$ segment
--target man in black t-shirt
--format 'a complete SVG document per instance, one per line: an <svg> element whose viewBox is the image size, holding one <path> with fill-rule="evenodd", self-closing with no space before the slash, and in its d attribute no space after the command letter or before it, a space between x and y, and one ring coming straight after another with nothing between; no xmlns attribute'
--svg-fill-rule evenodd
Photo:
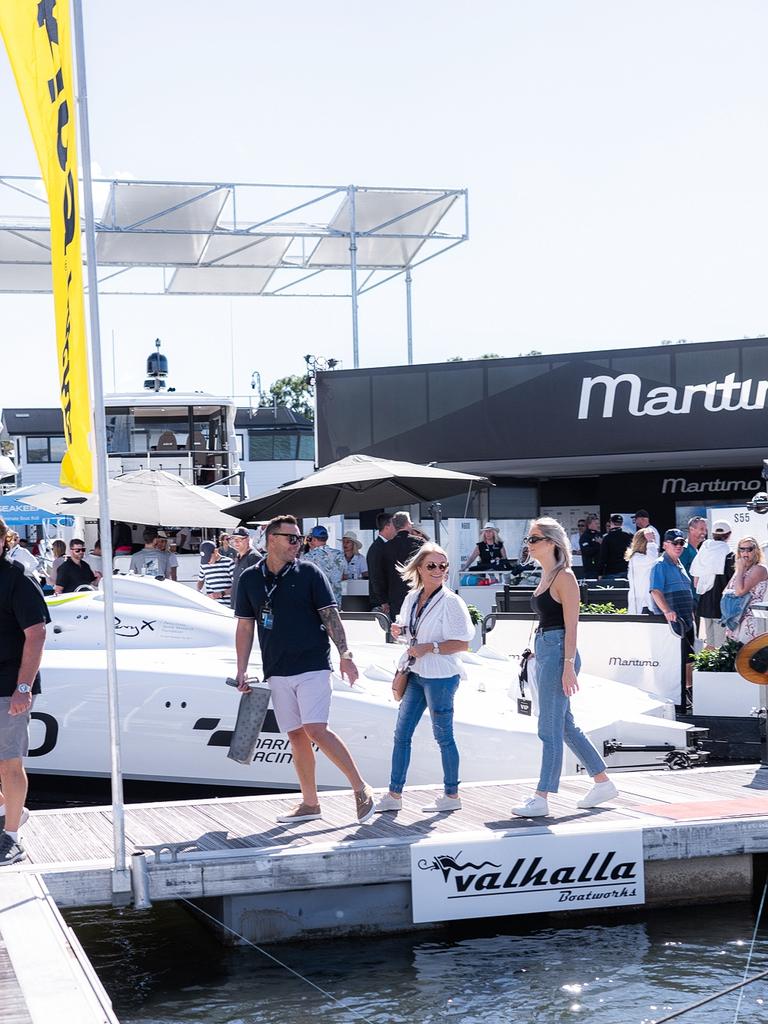
<svg viewBox="0 0 768 1024"><path fill-rule="evenodd" d="M235 606L238 689L245 694L251 691L246 674L256 626L262 655L264 679L269 683L275 715L281 732L287 732L303 800L293 811L276 819L288 823L321 818L316 784L315 757L312 747L314 743L348 779L354 791L358 823L368 821L374 813L373 792L362 778L345 743L328 728L331 694L330 636L340 653L340 672L353 686L358 675L329 582L318 566L298 559L302 537L294 516L279 516L270 521L265 530L266 556L256 565L245 569L240 578Z"/></svg>
<svg viewBox="0 0 768 1024"><path fill-rule="evenodd" d="M250 535L246 527L237 527L230 535L230 542L234 550L234 559L231 589L231 608L235 608L236 596L240 577L245 569L259 562L261 556L252 548Z"/></svg>
<svg viewBox="0 0 768 1024"><path fill-rule="evenodd" d="M600 579L627 578L627 562L624 554L632 544L633 536L623 530L623 518L621 514L615 513L610 516L610 529L601 542L600 553L598 559L598 573Z"/></svg>
<svg viewBox="0 0 768 1024"><path fill-rule="evenodd" d="M29 726L33 695L40 692L39 668L45 640L45 624L51 620L41 590L32 579L25 576L23 568L8 561L5 556L7 527L0 518L0 779L2 807L0 813L0 867L24 859L25 853L19 839L19 826L30 816L24 805L27 789L27 780L23 765L29 746Z"/></svg>
<svg viewBox="0 0 768 1024"><path fill-rule="evenodd" d="M86 549L84 541L79 539L71 539L69 546L70 552L69 556L58 568L56 579L55 594L74 592L78 587L91 585L97 582L97 578L88 563L83 560Z"/></svg>

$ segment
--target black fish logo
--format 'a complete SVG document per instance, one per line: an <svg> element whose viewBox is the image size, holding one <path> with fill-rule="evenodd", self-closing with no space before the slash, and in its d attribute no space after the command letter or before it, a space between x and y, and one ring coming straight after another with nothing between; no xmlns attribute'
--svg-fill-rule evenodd
<svg viewBox="0 0 768 1024"><path fill-rule="evenodd" d="M460 850L454 857L444 855L436 857L430 862L425 859L418 861L418 867L423 870L438 870L442 872L444 881L447 881L451 870L458 872L464 871L467 868L472 868L478 870L486 866L499 868L501 865L487 861L477 864L470 862L459 864L457 859L462 855Z"/></svg>

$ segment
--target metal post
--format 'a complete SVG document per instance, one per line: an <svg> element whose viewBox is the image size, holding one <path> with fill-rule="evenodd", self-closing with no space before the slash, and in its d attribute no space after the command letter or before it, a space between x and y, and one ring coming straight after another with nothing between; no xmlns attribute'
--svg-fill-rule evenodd
<svg viewBox="0 0 768 1024"><path fill-rule="evenodd" d="M350 262L351 284L353 344L353 368L359 368L359 336L358 313L357 266L356 204L356 191L355 186L349 186L348 191L350 206Z"/></svg>
<svg viewBox="0 0 768 1024"><path fill-rule="evenodd" d="M406 307L407 329L407 361L408 365L413 365L413 343L412 320L412 279L410 265L406 270L405 278L406 288Z"/></svg>
<svg viewBox="0 0 768 1024"><path fill-rule="evenodd" d="M120 752L120 730L114 623L114 593L111 569L113 556L109 505L107 453L100 440L106 437L106 423L103 391L94 217L93 211L90 149L82 8L82 0L73 0L73 22L78 91L77 99L80 123L81 159L88 280L95 438L97 439L96 464L99 505L99 526L104 572L102 580L106 655L112 798L114 865L112 875L113 902L125 905L131 900L131 881L126 859L125 825Z"/></svg>

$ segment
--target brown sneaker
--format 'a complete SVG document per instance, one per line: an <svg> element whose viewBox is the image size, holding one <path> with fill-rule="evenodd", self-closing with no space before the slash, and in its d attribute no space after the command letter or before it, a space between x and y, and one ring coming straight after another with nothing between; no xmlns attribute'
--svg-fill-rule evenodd
<svg viewBox="0 0 768 1024"><path fill-rule="evenodd" d="M319 805L310 805L303 802L290 812L277 817L276 821L280 823L289 823L313 820L321 818L321 811Z"/></svg>
<svg viewBox="0 0 768 1024"><path fill-rule="evenodd" d="M373 790L367 784L359 791L355 792L357 819L359 824L365 823L372 818L375 812L375 803Z"/></svg>

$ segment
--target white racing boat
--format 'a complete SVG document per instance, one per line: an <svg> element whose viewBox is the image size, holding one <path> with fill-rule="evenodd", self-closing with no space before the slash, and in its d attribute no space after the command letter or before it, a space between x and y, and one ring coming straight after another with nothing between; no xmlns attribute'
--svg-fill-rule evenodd
<svg viewBox="0 0 768 1024"><path fill-rule="evenodd" d="M297 788L288 738L280 732L270 709L251 766L245 768L226 757L240 697L224 680L235 673L233 613L179 584L138 577L115 577L115 581L115 612L123 774L127 779L281 790ZM35 701L28 768L32 773L100 777L110 775L102 594L88 591L48 600L52 618L43 665L43 692ZM456 701L455 732L462 759L462 780L473 781L535 776L541 753L536 716L518 713L515 661L486 647L465 657L468 679L461 684ZM631 686L582 673L574 707L580 724L613 767L696 763L695 731L675 721L672 703ZM401 647L385 643L376 620L353 615L344 622L362 676L353 688L335 675L331 723L349 745L364 776L376 787L386 787L397 706L391 698L390 682ZM438 785L441 775L439 756L426 714L415 733L409 783ZM344 785L346 781L324 757L318 757L318 781L323 788ZM573 773L580 767L567 749L563 771ZM261 672L256 656L251 670Z"/></svg>

